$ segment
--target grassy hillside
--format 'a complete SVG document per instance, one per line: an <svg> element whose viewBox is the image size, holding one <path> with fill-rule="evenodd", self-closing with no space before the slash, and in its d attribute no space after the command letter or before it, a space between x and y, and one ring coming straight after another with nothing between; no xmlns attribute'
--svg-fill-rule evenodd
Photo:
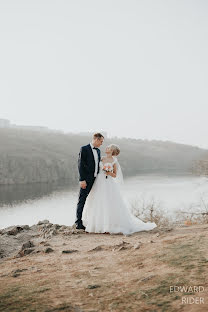
<svg viewBox="0 0 208 312"><path fill-rule="evenodd" d="M52 132L39 132L30 130L12 129L0 129L0 184L8 184L38 182L50 182L62 179L66 179L73 183L77 183L78 172L77 171L77 160L80 146L90 142L91 137L72 134L67 134ZM123 139L114 138L105 141L101 149L103 155L104 151L106 145L113 142L117 144L121 147L120 162L125 176L130 176L143 173L150 173L154 172L161 173L180 173L191 172L194 162L208 155L208 151L196 147L170 142Z"/></svg>

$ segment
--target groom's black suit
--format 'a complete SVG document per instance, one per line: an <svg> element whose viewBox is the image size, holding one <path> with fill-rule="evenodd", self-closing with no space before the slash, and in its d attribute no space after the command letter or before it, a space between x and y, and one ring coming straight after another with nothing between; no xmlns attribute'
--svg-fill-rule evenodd
<svg viewBox="0 0 208 312"><path fill-rule="evenodd" d="M92 149L90 144L89 144L85 146L82 146L79 153L78 162L79 177L79 181L86 181L87 185L88 186L84 189L80 188L79 195L79 197L77 205L76 215L76 219L75 223L79 225L82 224L82 214L86 199L92 187L96 177L94 177L95 169L95 161ZM98 156L98 167L97 174L99 171L99 163L101 158L100 153L100 151L97 147L96 149Z"/></svg>

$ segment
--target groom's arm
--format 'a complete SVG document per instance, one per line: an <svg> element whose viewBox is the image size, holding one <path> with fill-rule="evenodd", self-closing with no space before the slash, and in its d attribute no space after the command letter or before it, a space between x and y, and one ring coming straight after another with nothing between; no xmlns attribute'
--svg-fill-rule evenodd
<svg viewBox="0 0 208 312"><path fill-rule="evenodd" d="M86 150L84 147L81 147L79 154L78 163L79 177L79 181L86 181L86 170L87 162L86 164L87 159L87 155Z"/></svg>

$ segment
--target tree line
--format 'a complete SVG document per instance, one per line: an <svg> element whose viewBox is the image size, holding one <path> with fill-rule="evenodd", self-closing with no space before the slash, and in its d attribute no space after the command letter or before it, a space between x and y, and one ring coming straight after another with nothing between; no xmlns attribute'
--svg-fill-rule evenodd
<svg viewBox="0 0 208 312"><path fill-rule="evenodd" d="M14 184L40 182L51 182L61 180L68 180L71 184L76 184L78 180L78 175L77 162L80 146L88 144L91 140L91 134L87 135L81 135L70 133L36 131L32 130L6 128L0 130L0 184ZM111 143L119 144L121 151L119 156L119 160L125 177L141 174L157 173L178 174L193 173L193 169L195 162L207 156L208 151L197 147L167 141L134 139L128 138L116 138L106 139L101 147L101 152L104 156L105 146Z"/></svg>

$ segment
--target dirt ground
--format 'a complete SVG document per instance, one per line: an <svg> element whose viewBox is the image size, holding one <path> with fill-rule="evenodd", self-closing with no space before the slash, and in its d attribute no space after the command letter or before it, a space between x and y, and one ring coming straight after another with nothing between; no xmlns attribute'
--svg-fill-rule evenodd
<svg viewBox="0 0 208 312"><path fill-rule="evenodd" d="M1 259L0 264L0 311L6 312L15 311L45 311L74 311L79 312L122 311L150 311L154 312L163 311L173 312L182 311L195 312L208 311L208 224L178 227L171 229L157 229L147 232L139 232L129 236L106 234L97 234L87 233L81 230L73 233L69 231L59 232L49 238L36 235L34 250L28 254L17 254ZM179 286L189 287L185 289L179 290ZM198 288L193 292L193 286L202 286Z"/></svg>

